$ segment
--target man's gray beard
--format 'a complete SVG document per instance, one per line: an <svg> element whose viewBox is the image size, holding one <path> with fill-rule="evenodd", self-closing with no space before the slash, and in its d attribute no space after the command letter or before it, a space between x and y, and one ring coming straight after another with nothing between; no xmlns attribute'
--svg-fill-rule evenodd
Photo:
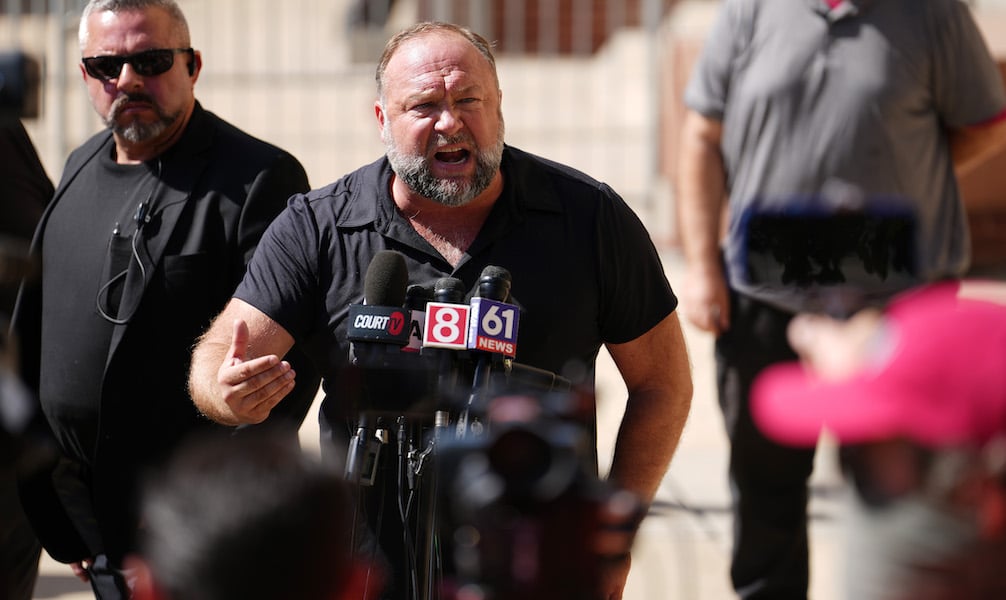
<svg viewBox="0 0 1006 600"><path fill-rule="evenodd" d="M134 121L122 127L113 126L113 130L117 135L133 143L140 143L157 137L165 131L168 125L163 121L158 121L151 123L142 123Z"/></svg>
<svg viewBox="0 0 1006 600"><path fill-rule="evenodd" d="M132 143L139 143L154 139L163 133L177 119L177 115L169 115L163 112L154 104L159 119L151 123L145 123L135 120L124 125L118 125L116 118L121 106L129 100L125 97L120 97L113 104L104 120L105 124L117 135Z"/></svg>
<svg viewBox="0 0 1006 600"><path fill-rule="evenodd" d="M415 193L446 206L457 207L468 204L488 188L500 167L504 145L502 124L495 144L487 149L480 149L475 152L476 168L471 180L438 179L431 171L426 157L422 155L409 155L402 153L388 130L387 121L383 135L388 159L394 172ZM451 138L442 138L442 143L449 144L470 141L468 136L458 136Z"/></svg>

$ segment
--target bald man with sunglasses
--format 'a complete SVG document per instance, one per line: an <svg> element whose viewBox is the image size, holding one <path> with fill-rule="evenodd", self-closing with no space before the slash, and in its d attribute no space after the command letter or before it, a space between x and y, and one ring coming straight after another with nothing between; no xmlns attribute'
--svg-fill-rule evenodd
<svg viewBox="0 0 1006 600"><path fill-rule="evenodd" d="M186 20L174 0L90 0L80 20L81 74L94 108L107 127L70 154L54 197L36 232L32 252L42 260L40 284L21 291L13 322L22 342L24 376L37 393L60 456L58 461L27 475L22 482L22 495L40 540L53 558L70 564L80 578L91 583L97 598L127 597L128 575L121 571L121 559L135 547L137 478L195 431L209 428L230 431L201 417L187 395L188 354L196 338L228 300L267 225L293 194L309 190L307 175L297 159L281 149L250 136L200 107L193 92L202 68L202 55L192 47ZM309 365L299 363L297 399L271 421L295 434L319 383Z"/></svg>

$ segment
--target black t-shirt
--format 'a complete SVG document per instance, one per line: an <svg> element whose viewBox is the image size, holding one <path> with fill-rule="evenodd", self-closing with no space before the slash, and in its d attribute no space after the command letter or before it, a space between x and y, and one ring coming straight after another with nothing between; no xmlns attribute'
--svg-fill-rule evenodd
<svg viewBox="0 0 1006 600"><path fill-rule="evenodd" d="M42 249L43 269L47 276L43 279L42 340L65 340L47 344L47 358L42 364L40 396L51 400L42 405L49 419L63 425L52 428L61 435L60 443L67 453L89 464L93 456L100 414L101 384L114 325L97 311L100 290L101 307L112 318L122 317L117 303L125 276L116 277L129 266L132 239L137 224L131 219L135 208L152 190L157 183L148 164L126 165L114 163L110 142L99 152L99 159L89 163L78 175L73 194L68 194L54 208L48 220ZM77 240L68 253L66 240ZM91 233L105 231L105 236Z"/></svg>
<svg viewBox="0 0 1006 600"><path fill-rule="evenodd" d="M676 308L676 299L664 275L661 261L642 222L612 189L574 170L507 146L503 159L504 191L458 268L454 269L396 212L389 191L391 169L383 158L319 190L295 197L266 232L235 296L255 306L283 326L310 355L324 376L327 397L322 408L323 428L353 409L351 383L346 376L349 352L346 330L349 305L363 303L365 272L376 253L389 248L405 255L410 283L429 285L440 277L456 277L471 291L486 265L505 267L512 275L511 302L520 307L516 361L592 384L595 357L602 343L626 343L648 331ZM415 391L404 385L403 395Z"/></svg>
<svg viewBox="0 0 1006 600"><path fill-rule="evenodd" d="M382 250L396 250L405 256L409 283L430 286L439 278L448 276L460 279L469 296L486 265L506 268L512 276L510 303L520 307L516 361L565 376L592 389L594 362L601 344L629 342L651 329L675 308L676 302L653 244L640 220L609 187L569 168L506 147L502 168L505 189L456 270L397 213L390 195L391 168L383 158L322 189L295 197L265 233L235 295L261 310L289 331L322 372L326 394L321 413L322 449L328 459L340 461L347 450L349 436L358 419L367 418L372 427L381 417L400 451L397 464L392 442L376 461L375 483L362 494L363 512L390 570L387 590L391 597L404 597L409 585L410 554L403 548L403 530L395 494L405 493L396 465L404 459L401 449L406 437L422 446L421 428L428 425L434 409L442 409L444 394L433 373L423 355L402 358L390 368L351 368L346 330L350 304L363 304L365 277L373 257ZM459 358L460 395L446 399L452 411L464 402L464 382L475 388L464 358ZM576 414L593 437L596 429L591 405ZM412 509L406 530L419 531L426 506ZM596 452L584 447L583 468L597 468ZM397 430L397 415L406 417L402 436Z"/></svg>

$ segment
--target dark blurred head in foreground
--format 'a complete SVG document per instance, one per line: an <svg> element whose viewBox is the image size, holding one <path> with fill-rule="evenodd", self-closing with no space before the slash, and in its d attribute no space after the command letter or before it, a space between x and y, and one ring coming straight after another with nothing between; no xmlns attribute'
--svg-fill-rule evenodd
<svg viewBox="0 0 1006 600"><path fill-rule="evenodd" d="M205 439L183 447L166 470L148 483L143 504L140 556L131 557L127 568L136 568L139 575L135 593L136 600L278 600L293 598L308 600L366 599L363 591L368 570L349 554L352 514L346 488L341 478L301 452L299 445L286 438L261 434L225 439ZM370 589L378 589L379 574L371 573Z"/></svg>

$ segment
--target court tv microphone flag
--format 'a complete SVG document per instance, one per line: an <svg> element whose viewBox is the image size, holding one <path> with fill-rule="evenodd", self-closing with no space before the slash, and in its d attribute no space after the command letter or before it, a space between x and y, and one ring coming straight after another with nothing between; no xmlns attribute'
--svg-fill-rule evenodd
<svg viewBox="0 0 1006 600"><path fill-rule="evenodd" d="M350 304L346 338L351 342L351 361L357 365L360 361L379 360L382 353L397 352L409 343L411 315L404 307L408 270L403 256L395 251L383 250L376 254L369 265L364 280L364 304Z"/></svg>

